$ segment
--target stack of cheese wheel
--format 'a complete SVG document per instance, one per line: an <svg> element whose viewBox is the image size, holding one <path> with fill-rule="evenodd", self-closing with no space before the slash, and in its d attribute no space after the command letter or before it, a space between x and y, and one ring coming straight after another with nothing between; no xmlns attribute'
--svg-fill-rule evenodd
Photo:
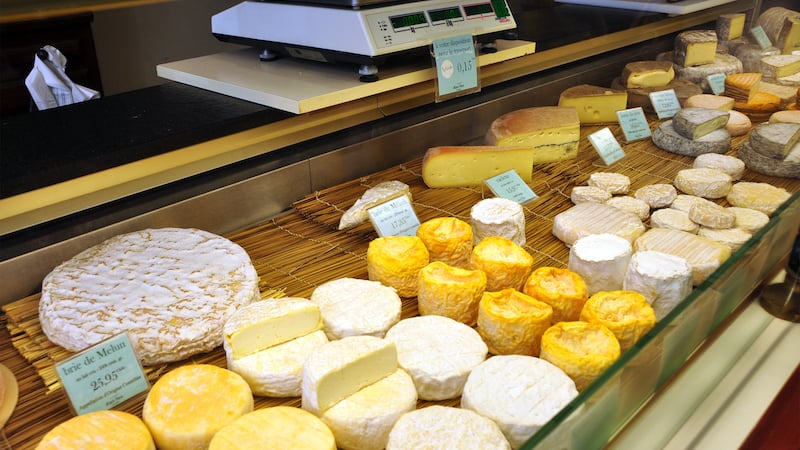
<svg viewBox="0 0 800 450"><path fill-rule="evenodd" d="M725 153L730 149L731 141L731 136L726 127L730 117L730 112L718 109L690 107L680 109L671 119L663 122L653 131L652 138L654 145L666 151L682 155L695 157L707 153Z"/></svg>
<svg viewBox="0 0 800 450"><path fill-rule="evenodd" d="M627 108L641 107L646 112L651 113L655 112L649 95L655 92L673 90L682 105L688 97L702 93L702 89L694 83L677 78L672 61L644 60L631 62L625 65L620 76L614 79L611 84L611 88L615 89L626 90L628 94Z"/></svg>

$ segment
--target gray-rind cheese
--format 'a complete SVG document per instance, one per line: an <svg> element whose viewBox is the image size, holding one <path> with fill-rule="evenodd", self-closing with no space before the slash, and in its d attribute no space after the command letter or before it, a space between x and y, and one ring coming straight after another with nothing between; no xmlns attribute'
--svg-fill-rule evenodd
<svg viewBox="0 0 800 450"><path fill-rule="evenodd" d="M715 199L725 197L730 190L733 181L731 176L724 172L710 168L692 168L680 170L676 175L673 181L675 187L686 194L699 196L699 197Z"/></svg>
<svg viewBox="0 0 800 450"><path fill-rule="evenodd" d="M765 175L786 178L800 178L800 144L796 144L785 159L781 160L765 156L754 149L750 142L743 142L738 149L738 156L745 164L748 169Z"/></svg>
<svg viewBox="0 0 800 450"><path fill-rule="evenodd" d="M693 107L687 107L680 110L673 116L672 121L674 130L681 135L687 138L695 140L725 126L730 116L729 112L716 109Z"/></svg>
<svg viewBox="0 0 800 450"><path fill-rule="evenodd" d="M432 405L409 412L399 418L389 435L386 450L403 450L427 448L439 448L451 450L502 450L511 449L510 445L497 424L493 421L473 411L461 408L438 405Z"/></svg>
<svg viewBox="0 0 800 450"><path fill-rule="evenodd" d="M694 286L699 285L724 262L730 257L731 253L730 247L700 236L682 231L663 228L654 228L649 230L634 242L634 252L643 251L657 251L677 256L686 259L692 268Z"/></svg>
<svg viewBox="0 0 800 450"><path fill-rule="evenodd" d="M763 123L753 128L750 134L748 142L753 150L766 157L781 160L787 157L789 153L800 139L800 124L794 123Z"/></svg>
<svg viewBox="0 0 800 450"><path fill-rule="evenodd" d="M39 306L39 317L42 329L50 341L70 351L76 352L123 332L127 333L138 356L145 366L182 360L196 354L209 351L222 344L224 323L231 314L239 308L259 299L258 276L246 251L230 240L202 230L177 228L159 228L142 230L113 237L80 253L57 267L44 278Z"/></svg>
<svg viewBox="0 0 800 450"><path fill-rule="evenodd" d="M606 204L586 202L576 205L569 209L556 215L554 221L552 233L569 247L579 238L593 234L608 233L614 234L632 242L645 231L645 227L641 220L634 214Z"/></svg>
<svg viewBox="0 0 800 450"><path fill-rule="evenodd" d="M677 154L694 157L707 153L725 153L730 149L731 143L731 137L729 132L724 128L716 130L698 139L690 139L680 134L675 130L672 120L667 120L654 129L652 136L653 143L659 148L666 151Z"/></svg>

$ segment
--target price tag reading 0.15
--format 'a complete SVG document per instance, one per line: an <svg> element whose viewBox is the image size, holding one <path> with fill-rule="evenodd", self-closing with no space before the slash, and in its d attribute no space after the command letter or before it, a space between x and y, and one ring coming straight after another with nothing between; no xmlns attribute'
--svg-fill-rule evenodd
<svg viewBox="0 0 800 450"><path fill-rule="evenodd" d="M440 97L463 92L470 92L479 88L475 46L472 34L436 40L432 44L437 73L437 93Z"/></svg>

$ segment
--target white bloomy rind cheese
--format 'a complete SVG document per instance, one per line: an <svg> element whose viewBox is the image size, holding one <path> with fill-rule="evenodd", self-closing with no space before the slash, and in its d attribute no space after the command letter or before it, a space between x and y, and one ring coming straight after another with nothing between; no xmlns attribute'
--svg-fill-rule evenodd
<svg viewBox="0 0 800 450"><path fill-rule="evenodd" d="M569 246L573 245L579 238L593 234L609 233L614 234L632 242L639 236L645 232L645 227L641 219L634 214L606 204L588 202L579 204L555 216L552 234Z"/></svg>
<svg viewBox="0 0 800 450"><path fill-rule="evenodd" d="M429 315L403 319L386 333L386 340L394 342L397 348L399 365L412 376L419 398L425 400L444 400L458 397L461 393L465 382L472 369L485 360L488 354L488 347L474 328L443 316Z"/></svg>
<svg viewBox="0 0 800 450"><path fill-rule="evenodd" d="M654 309L656 319L660 320L691 292L693 284L693 274L691 266L685 258L657 251L637 251L632 255L624 280L623 289L635 291L643 295Z"/></svg>
<svg viewBox="0 0 800 450"><path fill-rule="evenodd" d="M461 407L478 413L497 423L513 448L518 448L572 400L577 396L578 392L572 379L556 366L544 360L535 357L522 355L498 355L490 358L474 369L468 378L461 400Z"/></svg>
<svg viewBox="0 0 800 450"><path fill-rule="evenodd" d="M530 147L465 146L440 146L429 148L422 159L422 179L429 188L463 187L479 185L487 179L513 169L523 181L530 182L532 178L532 167L534 159L534 153Z"/></svg>
<svg viewBox="0 0 800 450"><path fill-rule="evenodd" d="M197 448L207 448L214 435L222 428L245 414L253 411L254 403L252 392L244 379L232 371L208 364L183 365L168 372L155 382L145 400L142 411L142 418L149 429L159 450L179 450Z"/></svg>
<svg viewBox="0 0 800 450"><path fill-rule="evenodd" d="M734 184L726 199L733 206L754 209L762 212L770 216L787 200L791 197L786 189L774 186L767 183L751 182L739 182Z"/></svg>
<svg viewBox="0 0 800 450"><path fill-rule="evenodd" d="M583 237L577 240L570 249L568 265L568 269L580 275L586 283L588 296L600 291L621 290L625 275L632 253L632 245L628 240L612 234L602 233Z"/></svg>
<svg viewBox="0 0 800 450"><path fill-rule="evenodd" d="M491 236L497 236L504 237L521 246L525 245L526 241L525 227L526 221L524 211L520 204L511 200L499 197L485 198L472 206L470 213L470 223L472 227L474 244L478 243L486 237Z"/></svg>
<svg viewBox="0 0 800 450"><path fill-rule="evenodd" d="M627 194L630 188L631 182L629 177L623 174L611 172L593 172L590 176L587 182L588 185L606 190L612 195L621 194Z"/></svg>
<svg viewBox="0 0 800 450"><path fill-rule="evenodd" d="M404 414L391 430L386 448L388 450L401 450L431 448L437 448L453 450L470 450L474 449L489 450L506 450L511 448L507 440L496 423L489 419L470 410L459 408L437 405L432 405Z"/></svg>
<svg viewBox="0 0 800 450"><path fill-rule="evenodd" d="M275 449L311 450L336 450L336 444L334 436L330 429L317 417L303 409L287 406L275 406L262 408L246 414L220 430L213 438L210 443L209 450L252 450Z"/></svg>
<svg viewBox="0 0 800 450"><path fill-rule="evenodd" d="M541 106L512 111L499 117L493 121L488 130L485 139L486 145L509 146L524 146L532 149L534 154L533 164L554 162L577 157L580 137L580 120L576 109L572 107L552 106Z"/></svg>
<svg viewBox="0 0 800 450"><path fill-rule="evenodd" d="M234 311L260 298L257 273L244 249L227 239L201 230L176 228L161 228L144 230L116 236L84 251L58 266L43 281L38 313L43 331L50 341L72 352L76 352L123 332L127 332L140 359L145 366L182 360L196 354L212 350L222 344L224 323Z"/></svg>
<svg viewBox="0 0 800 450"><path fill-rule="evenodd" d="M731 189L733 180L731 176L724 172L710 168L692 168L680 170L676 175L673 181L676 188L686 194L693 195L705 198L716 199L725 197Z"/></svg>
<svg viewBox="0 0 800 450"><path fill-rule="evenodd" d="M745 164L741 159L727 155L712 153L708 153L696 157L693 163L693 168L701 168L716 169L729 175L733 181L739 180L745 172Z"/></svg>
<svg viewBox="0 0 800 450"><path fill-rule="evenodd" d="M364 388L394 373L398 367L396 346L393 342L371 336L351 336L327 343L311 352L304 363L302 374L302 407L318 416L337 403Z"/></svg>
<svg viewBox="0 0 800 450"><path fill-rule="evenodd" d="M331 341L349 336L364 335L383 337L388 329L400 320L402 302L395 289L375 281L351 278L339 278L325 283L315 288L310 297L310 301L320 306L325 333Z"/></svg>
<svg viewBox="0 0 800 450"><path fill-rule="evenodd" d="M634 243L634 252L645 251L657 251L677 256L686 259L692 268L694 286L699 285L725 261L730 257L731 253L730 247L708 239L687 232L663 228L653 228L638 238Z"/></svg>
<svg viewBox="0 0 800 450"><path fill-rule="evenodd" d="M366 190L362 195L348 210L344 212L340 220L338 229L341 230L361 224L369 219L368 210L369 209L382 203L406 195L411 202L413 199L408 185L399 181L392 180L380 183Z"/></svg>
<svg viewBox="0 0 800 450"><path fill-rule="evenodd" d="M151 435L145 424L136 416L126 412L110 410L101 410L87 413L70 419L58 425L46 433L36 447L36 450L155 450L156 448Z"/></svg>

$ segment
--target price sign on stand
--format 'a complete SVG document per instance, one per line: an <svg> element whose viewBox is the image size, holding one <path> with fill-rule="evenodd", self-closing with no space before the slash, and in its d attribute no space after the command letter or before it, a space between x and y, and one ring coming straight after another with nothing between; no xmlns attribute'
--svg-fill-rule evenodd
<svg viewBox="0 0 800 450"><path fill-rule="evenodd" d="M606 127L596 132L589 135L588 139L605 163L608 166L621 159L626 155L614 136L610 129Z"/></svg>
<svg viewBox="0 0 800 450"><path fill-rule="evenodd" d="M650 99L659 119L671 118L682 108L674 90L672 88L667 90L653 92L649 94Z"/></svg>
<svg viewBox="0 0 800 450"><path fill-rule="evenodd" d="M368 216L379 236L414 236L420 224L419 220L411 204L409 198L405 195L393 199L382 203L367 210Z"/></svg>
<svg viewBox="0 0 800 450"><path fill-rule="evenodd" d="M619 111L617 113L618 120L621 125L626 142L631 142L651 137L651 132L650 127L643 110L641 107L637 107Z"/></svg>
<svg viewBox="0 0 800 450"><path fill-rule="evenodd" d="M757 26L750 29L750 33L753 38L762 49L766 49L772 46L772 43L766 33L762 26Z"/></svg>
<svg viewBox="0 0 800 450"><path fill-rule="evenodd" d="M512 169L485 180L486 184L493 193L498 197L505 198L523 204L530 202L538 198L538 197L526 183L522 179L517 172Z"/></svg>
<svg viewBox="0 0 800 450"><path fill-rule="evenodd" d="M715 73L717 74L712 74L706 77L713 94L716 95L722 95L725 90L725 84L726 74L722 73Z"/></svg>
<svg viewBox="0 0 800 450"><path fill-rule="evenodd" d="M436 73L436 102L450 98L475 92L480 90L474 38L472 34L434 40L432 44L432 51Z"/></svg>
<svg viewBox="0 0 800 450"><path fill-rule="evenodd" d="M54 366L75 413L79 415L98 410L110 409L149 389L149 382L131 344L127 334L123 333L108 339L89 348L64 361L58 363Z"/></svg>

